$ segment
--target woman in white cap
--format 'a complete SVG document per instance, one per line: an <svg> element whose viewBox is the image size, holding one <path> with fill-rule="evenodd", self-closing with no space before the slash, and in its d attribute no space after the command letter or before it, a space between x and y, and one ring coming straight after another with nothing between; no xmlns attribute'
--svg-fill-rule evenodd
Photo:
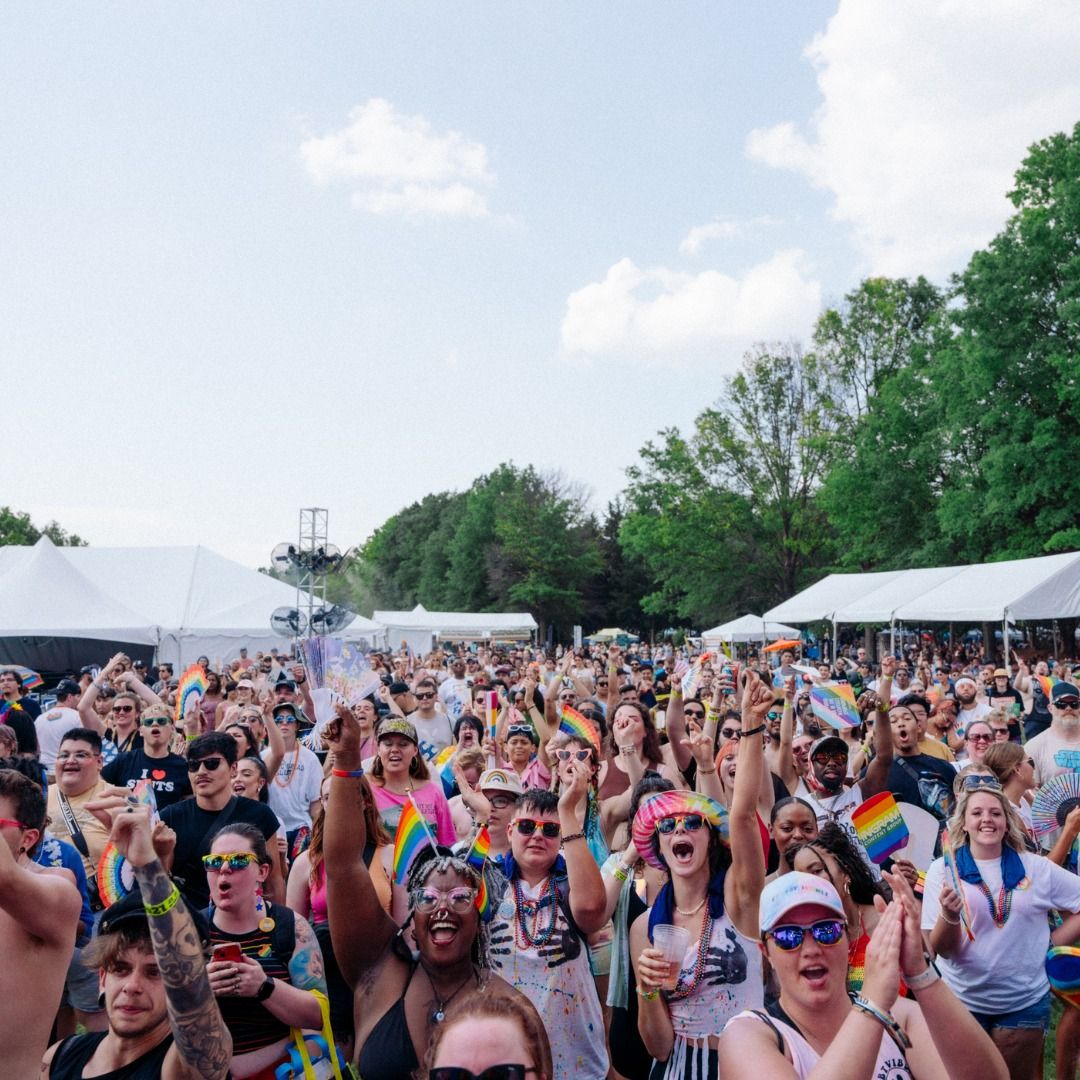
<svg viewBox="0 0 1080 1080"><path fill-rule="evenodd" d="M880 898L881 915L867 950L865 979L860 997L850 998L847 991L848 933L844 906L835 888L828 882L797 870L773 881L762 892L760 908L761 948L779 980L781 995L769 1011L744 1011L729 1022L719 1042L719 1075L725 1079L780 1080L812 1078L824 1080L908 1080L1006 1080L1009 1074L994 1044L927 961L919 928L918 907L906 881L898 875L886 875L896 898L887 907ZM917 992L919 1004L897 997L901 973L906 984Z"/></svg>

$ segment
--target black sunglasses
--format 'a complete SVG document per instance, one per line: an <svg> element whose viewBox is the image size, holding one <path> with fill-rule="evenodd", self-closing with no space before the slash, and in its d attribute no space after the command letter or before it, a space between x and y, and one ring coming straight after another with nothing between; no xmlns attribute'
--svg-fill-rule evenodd
<svg viewBox="0 0 1080 1080"><path fill-rule="evenodd" d="M189 760L187 763L187 769L190 774L198 773L200 766L205 766L207 772L211 772L215 771L223 764L224 760L220 755L197 760Z"/></svg>
<svg viewBox="0 0 1080 1080"><path fill-rule="evenodd" d="M684 707L684 716L691 717L697 719L702 719L706 716L704 710L688 709Z"/></svg>
<svg viewBox="0 0 1080 1080"><path fill-rule="evenodd" d="M532 836L539 825L543 836L548 839L558 838L561 830L559 822L543 821L543 822L525 818L520 818L515 821L516 830L523 836Z"/></svg>
<svg viewBox="0 0 1080 1080"><path fill-rule="evenodd" d="M444 1067L432 1068L429 1072L430 1080L525 1080L527 1074L539 1072L535 1067L518 1064L499 1064L491 1066L479 1073L475 1073L463 1067Z"/></svg>

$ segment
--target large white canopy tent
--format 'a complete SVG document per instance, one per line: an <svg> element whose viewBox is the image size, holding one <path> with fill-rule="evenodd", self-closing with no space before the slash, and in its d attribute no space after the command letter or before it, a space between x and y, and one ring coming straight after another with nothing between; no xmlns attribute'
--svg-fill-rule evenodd
<svg viewBox="0 0 1080 1080"><path fill-rule="evenodd" d="M773 639L798 637L800 632L796 628L777 622L764 620L760 615L746 614L735 619L705 631L702 635L702 646L707 649L714 649L726 643L764 642Z"/></svg>
<svg viewBox="0 0 1080 1080"><path fill-rule="evenodd" d="M384 627L389 647L398 648L404 643L415 653L425 653L431 649L434 641L529 640L539 627L530 613L468 613L429 611L418 603L411 611L392 611L376 610L373 614L375 621Z"/></svg>
<svg viewBox="0 0 1080 1080"><path fill-rule="evenodd" d="M1032 558L991 563L866 574L833 574L764 614L765 619L784 618L796 623L830 621L834 623L922 624L934 622L965 623L1001 623L1007 650L1008 624L1015 621L1080 617L1080 551Z"/></svg>
<svg viewBox="0 0 1080 1080"><path fill-rule="evenodd" d="M44 648L45 638L104 641L156 649L158 660L185 666L200 655L227 660L235 657L242 645L252 650L287 647L290 639L272 633L269 618L277 607L296 605L297 589L201 547L125 548L59 547L44 537L33 547L0 546L0 641L7 638L7 654L36 640L35 648ZM382 626L358 615L338 636L375 643L382 638ZM33 666L33 658L23 654L8 659ZM83 663L107 659L95 653ZM9 595L22 598L18 605L9 602Z"/></svg>

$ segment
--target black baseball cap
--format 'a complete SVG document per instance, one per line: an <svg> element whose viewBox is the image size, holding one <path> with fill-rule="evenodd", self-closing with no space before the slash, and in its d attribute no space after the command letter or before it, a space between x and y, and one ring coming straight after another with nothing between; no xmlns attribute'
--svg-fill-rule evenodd
<svg viewBox="0 0 1080 1080"><path fill-rule="evenodd" d="M81 694L81 689L78 683L74 679L66 678L60 681L57 686L55 691L57 698L68 696L75 694Z"/></svg>
<svg viewBox="0 0 1080 1080"><path fill-rule="evenodd" d="M140 889L137 888L107 908L103 913L94 936L116 933L124 926L135 927L141 925L149 928L148 919ZM189 907L188 911L193 921L201 943L204 949L210 944L209 926L202 913Z"/></svg>

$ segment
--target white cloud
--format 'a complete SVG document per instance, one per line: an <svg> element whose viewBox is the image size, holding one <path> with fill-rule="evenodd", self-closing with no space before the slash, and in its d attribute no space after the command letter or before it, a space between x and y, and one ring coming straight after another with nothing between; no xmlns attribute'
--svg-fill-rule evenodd
<svg viewBox="0 0 1080 1080"><path fill-rule="evenodd" d="M821 308L821 285L803 272L803 252L787 249L748 270L740 280L712 269L694 275L665 268L642 269L626 258L611 267L602 281L589 284L569 295L561 330L561 345L567 353L595 355L613 353L652 356L697 352L727 345L745 346L757 338L773 339L807 334Z"/></svg>
<svg viewBox="0 0 1080 1080"><path fill-rule="evenodd" d="M962 267L972 251L989 240L1012 210L1005 196L1028 145L1059 130L1070 130L1080 115L1080 87L1075 70L1080 48L1080 6L1073 0L910 0L902 4L863 0L841 0L837 12L805 52L815 67L822 100L804 135L789 121L751 132L745 145L749 158L802 174L815 186L833 193L833 218L851 227L854 241L874 273L939 275Z"/></svg>
<svg viewBox="0 0 1080 1080"><path fill-rule="evenodd" d="M462 217L479 218L489 216L486 198L480 189L494 184L486 147L453 130L437 134L423 116L410 116L397 112L390 102L376 97L350 111L348 124L340 131L303 140L299 152L308 175L321 186L335 182L360 183L351 200L355 208L374 214L416 217Z"/></svg>
<svg viewBox="0 0 1080 1080"><path fill-rule="evenodd" d="M752 227L778 225L780 220L768 215L763 215L745 221L729 220L715 220L706 224L692 227L680 243L679 248L680 253L690 256L697 255L707 241L734 238Z"/></svg>

